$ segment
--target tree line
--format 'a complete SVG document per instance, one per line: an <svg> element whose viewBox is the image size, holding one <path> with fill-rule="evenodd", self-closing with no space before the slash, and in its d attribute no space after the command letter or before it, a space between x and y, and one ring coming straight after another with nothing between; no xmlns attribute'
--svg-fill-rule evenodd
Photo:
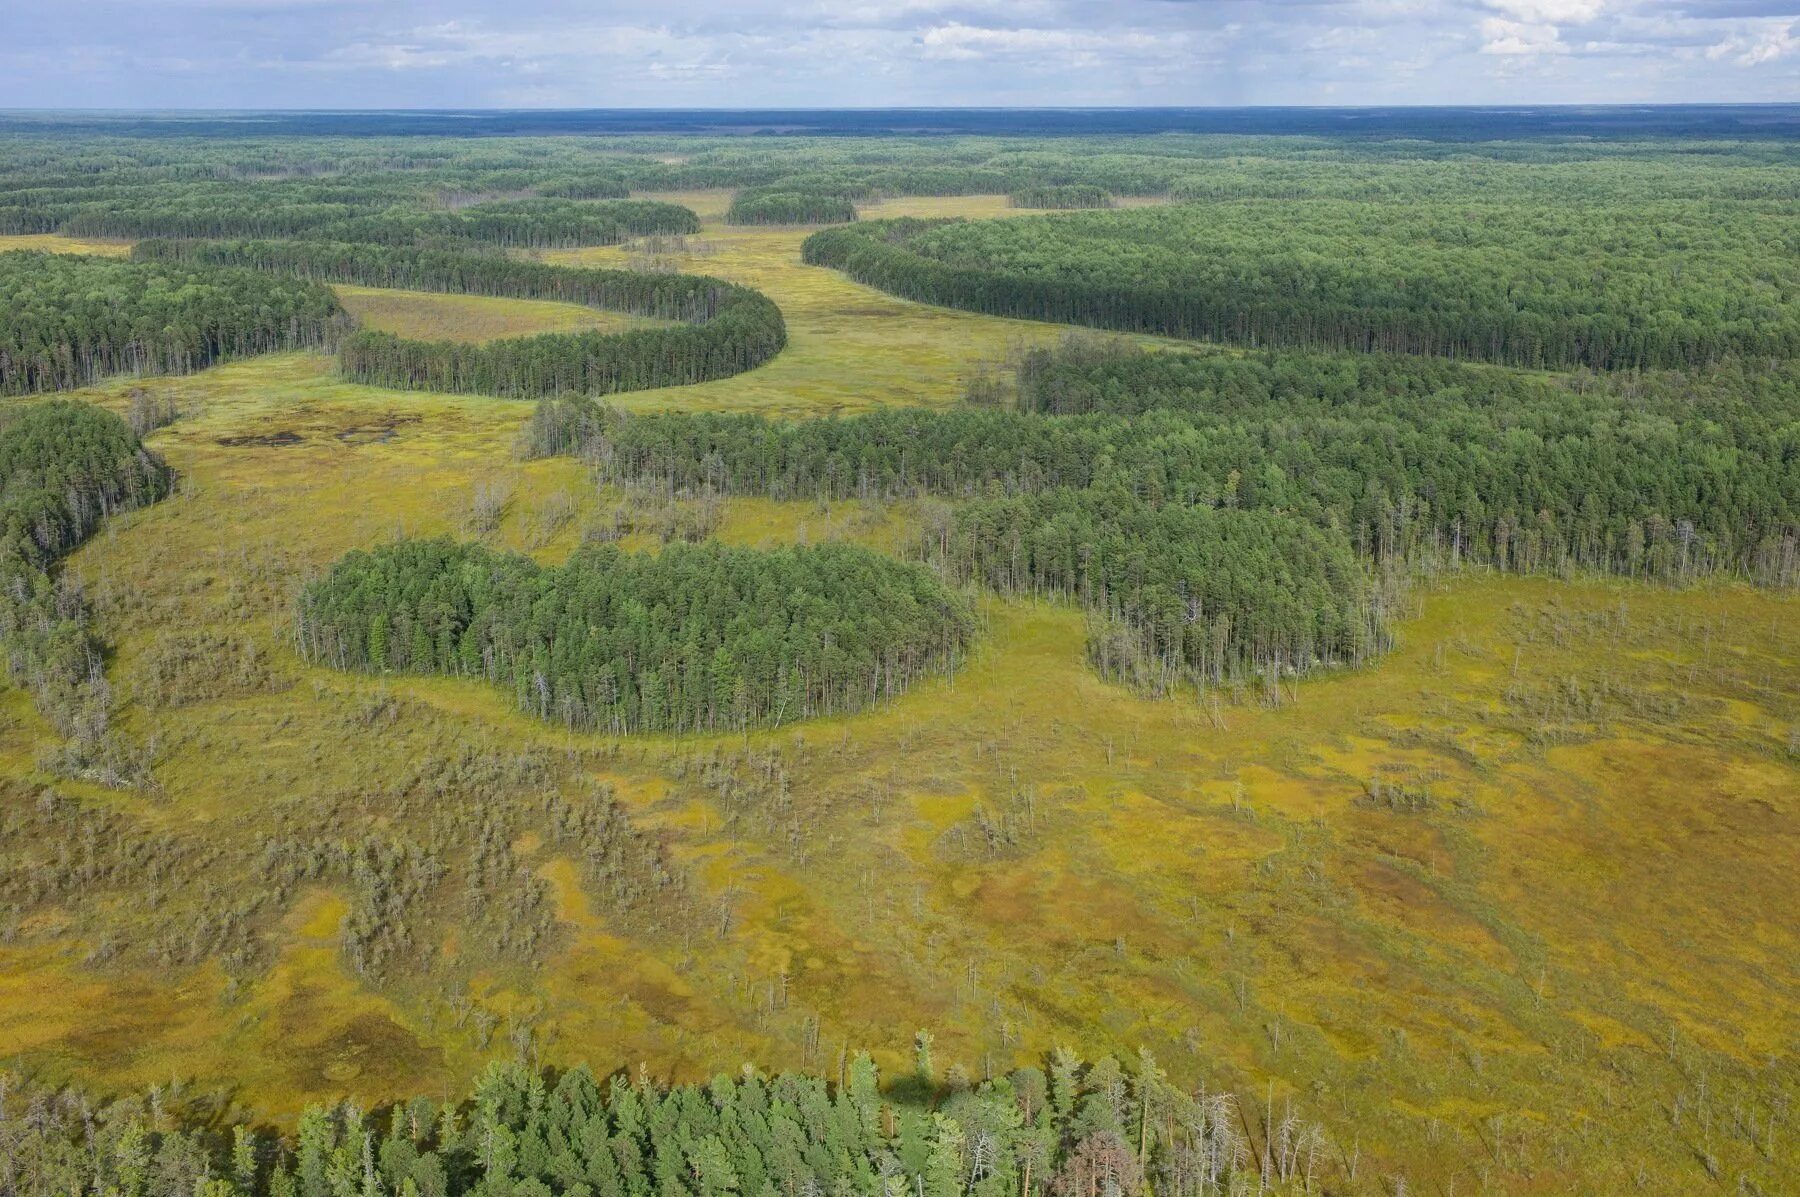
<svg viewBox="0 0 1800 1197"><path fill-rule="evenodd" d="M760 551L716 545L672 546L656 554L625 553L614 546L580 550L562 567L540 567L528 558L446 540L407 540L345 557L301 599L296 636L304 657L341 668L480 677L511 688L521 709L546 719L612 731L717 731L854 711L903 691L922 677L954 668L973 633L973 620L962 600L931 572L858 547L835 545Z"/></svg>
<svg viewBox="0 0 1800 1197"><path fill-rule="evenodd" d="M379 386L530 398L567 392L599 394L695 383L734 375L762 364L786 346L786 328L778 307L758 291L704 276L565 267L467 251L304 241L233 242L152 240L134 246L134 257L144 261L237 266L314 281L570 302L678 322L675 327L549 334L479 344L417 341L364 329L341 340L339 364L346 377Z"/></svg>
<svg viewBox="0 0 1800 1197"><path fill-rule="evenodd" d="M754 1197L835 1193L874 1197L1124 1197L1148 1190L1171 1197L1203 1197L1251 1191L1296 1194L1343 1173L1318 1127L1286 1112L1242 1109L1229 1091L1181 1087L1142 1051L1129 1069L1110 1056L1088 1063L1066 1051L976 1084L955 1068L937 1077L927 1034L919 1033L914 1070L884 1089L878 1069L863 1052L843 1060L836 1082L797 1073L721 1075L707 1083L666 1086L621 1074L599 1079L585 1065L555 1073L495 1062L459 1102L419 1096L370 1110L351 1103L308 1106L291 1136L278 1136L240 1120L210 1117L160 1093L96 1106L81 1094L26 1085L0 1087L0 1180L18 1192L109 1193L124 1197L625 1197Z"/></svg>
<svg viewBox="0 0 1800 1197"><path fill-rule="evenodd" d="M1008 197L1010 206L1018 208L1047 209L1108 209L1114 206L1113 196L1104 188L1090 184L1040 184L1013 190Z"/></svg>
<svg viewBox="0 0 1800 1197"><path fill-rule="evenodd" d="M690 209L670 203L624 199L592 200L542 197L479 203L452 211L421 211L402 208L323 223L305 231L305 239L385 245L428 245L470 242L509 248L542 248L614 245L637 235L684 234L699 232L699 219Z"/></svg>
<svg viewBox="0 0 1800 1197"><path fill-rule="evenodd" d="M211 265L135 262L34 252L0 253L0 306L7 314L0 326L0 394L29 394L84 386L110 374L189 373L226 358L332 344L351 324L331 290L315 283Z"/></svg>
<svg viewBox="0 0 1800 1197"><path fill-rule="evenodd" d="M1800 228L1787 208L1683 200L1593 209L1470 201L1390 206L1316 200L1204 204L986 221L885 220L813 233L803 247L804 260L911 299L1003 316L1267 347L1434 355L1534 367L1693 367L1736 355L1786 358L1800 352Z"/></svg>

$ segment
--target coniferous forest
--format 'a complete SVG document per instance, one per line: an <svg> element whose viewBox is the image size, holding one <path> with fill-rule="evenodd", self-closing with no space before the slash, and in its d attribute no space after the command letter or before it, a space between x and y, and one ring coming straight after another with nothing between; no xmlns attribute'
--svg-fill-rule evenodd
<svg viewBox="0 0 1800 1197"><path fill-rule="evenodd" d="M1675 581L1724 573L1787 589L1800 580L1800 410L1790 368L1750 380L1737 368L1652 384L1587 376L1572 382L1402 356L1145 352L1124 343L1079 336L1021 359L1011 395L995 395L986 379L956 411L888 411L832 420L777 422L756 416L563 410L563 451L586 455L609 480L685 492L796 498L939 497L960 500L920 548L952 574L1006 590L1071 596L1128 633L1090 640L1103 672L1165 689L1173 682L1364 661L1385 642L1383 578L1401 570L1477 565L1524 572L1600 571Z"/></svg>
<svg viewBox="0 0 1800 1197"><path fill-rule="evenodd" d="M1146 1054L1128 1071L1110 1056L1089 1064L1066 1052L974 1086L921 1072L900 1078L907 1094L942 1094L936 1108L894 1103L868 1054L845 1060L838 1083L796 1074L719 1076L709 1083L662 1087L619 1074L601 1080L585 1067L541 1075L517 1064L490 1067L464 1102L417 1098L373 1112L353 1106L308 1108L290 1145L248 1126L171 1128L139 1103L122 1101L94 1115L49 1094L6 1095L10 1104L34 1103L32 1117L0 1120L0 1148L29 1163L31 1177L65 1192L198 1192L210 1197L319 1197L371 1189L433 1197L503 1193L525 1196L618 1197L641 1193L702 1197L811 1191L882 1195L1009 1197L1022 1191L1069 1195L1154 1191L1182 1195L1232 1192L1259 1175L1229 1094L1184 1092ZM1313 1183L1328 1145L1314 1126L1291 1125L1270 1146L1269 1179L1303 1189ZM919 1033L920 1066L931 1067L929 1035Z"/></svg>
<svg viewBox="0 0 1800 1197"><path fill-rule="evenodd" d="M1794 1141L1800 740L1800 113L1742 108L1149 112L0 114L0 1194L118 1197L1082 1197L1787 1191Z"/></svg>

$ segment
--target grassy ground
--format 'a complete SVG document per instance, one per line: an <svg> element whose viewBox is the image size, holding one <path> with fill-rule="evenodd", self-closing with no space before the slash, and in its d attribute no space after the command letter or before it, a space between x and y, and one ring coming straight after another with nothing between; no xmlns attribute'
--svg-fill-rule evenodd
<svg viewBox="0 0 1800 1197"><path fill-rule="evenodd" d="M572 303L430 293L340 285L333 287L344 305L364 327L408 338L481 342L540 333L597 330L610 332L664 323L647 318L599 310Z"/></svg>
<svg viewBox="0 0 1800 1197"><path fill-rule="evenodd" d="M143 835L204 844L208 853L153 903L98 895L34 919L0 948L0 1056L40 1074L109 1084L230 1083L244 1106L283 1119L309 1098L454 1089L490 1056L516 1051L688 1077L755 1061L832 1068L841 1044L872 1047L893 1064L915 1026L938 1033L937 1057L980 1075L1064 1043L1095 1053L1149 1047L1176 1076L1292 1102L1331 1130L1344 1192L1478 1192L1690 1192L1745 1183L1781 1192L1796 1133L1800 933L1800 601L1722 584L1681 590L1597 581L1467 577L1421 586L1395 652L1373 668L1300 683L1276 709L1241 697L1151 703L1098 682L1083 665L1081 616L1060 606L983 599L983 644L966 670L872 713L742 738L610 740L532 721L486 685L441 679L371 679L306 667L287 648L291 594L340 553L400 533L464 533L475 487L509 496L495 541L554 560L618 508L635 520L645 500L591 487L576 462L513 460L524 404L382 391L340 383L326 357L285 354L172 380L119 380L87 396L120 407L133 387L177 396L188 415L152 439L184 477L178 498L115 522L71 562L103 609L126 731L155 748L160 797L53 784L88 809L116 811ZM524 814L510 851L541 885L555 930L535 964L487 957L457 908L434 924L429 963L380 985L355 976L340 946L354 895L341 883L305 884L255 920L253 956L154 967L126 950L88 962L105 934L130 942L263 887L262 844L283 827L354 839L536 802L543 789L605 782L692 878L679 915L651 926L614 903ZM719 227L723 195L681 196L711 218L682 265L757 285L784 307L794 343L769 366L728 381L625 397L636 406L690 404L815 414L892 402L945 402L1013 344L1058 330L909 305L798 263L799 232ZM841 536L898 548L912 527L907 507L729 502L718 534L747 544ZM184 706L156 700L142 679L171 636L194 628L243 639L264 652L268 674ZM47 783L35 762L50 733L16 692L0 701L0 802L30 803ZM994 199L909 201L892 209L990 214L1014 211ZM622 250L548 255L606 262Z"/></svg>
<svg viewBox="0 0 1800 1197"><path fill-rule="evenodd" d="M19 235L0 235L0 252L12 250L34 250L107 256L127 256L131 249L131 241L80 239L54 234L23 234Z"/></svg>

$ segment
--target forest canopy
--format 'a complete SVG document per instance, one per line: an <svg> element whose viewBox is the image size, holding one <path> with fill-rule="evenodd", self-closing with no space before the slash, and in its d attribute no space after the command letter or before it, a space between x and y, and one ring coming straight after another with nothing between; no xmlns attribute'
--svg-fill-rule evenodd
<svg viewBox="0 0 1800 1197"><path fill-rule="evenodd" d="M1422 354L1534 367L1692 367L1734 354L1785 358L1800 352L1800 220L1792 203L1752 205L1690 200L1544 208L1470 198L1403 206L1261 200L983 221L878 221L815 233L804 245L805 260L910 299L996 315L1257 346Z"/></svg>
<svg viewBox="0 0 1800 1197"><path fill-rule="evenodd" d="M728 223L739 225L802 225L848 223L858 219L852 199L839 195L794 191L745 191L735 196L727 214Z"/></svg>

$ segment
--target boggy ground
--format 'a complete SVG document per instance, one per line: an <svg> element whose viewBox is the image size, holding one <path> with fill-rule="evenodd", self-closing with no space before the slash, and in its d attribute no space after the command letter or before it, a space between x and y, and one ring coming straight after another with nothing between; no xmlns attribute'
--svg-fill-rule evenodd
<svg viewBox="0 0 1800 1197"><path fill-rule="evenodd" d="M123 729L154 749L157 795L52 780L36 763L50 732L16 691L0 702L0 801L23 807L52 790L90 812L113 812L146 841L204 845L147 900L98 887L13 926L0 949L0 1057L35 1075L100 1084L225 1086L242 1106L279 1121L313 1098L455 1092L489 1057L517 1052L689 1078L756 1062L831 1069L846 1043L896 1064L914 1027L936 1032L938 1059L979 1076L1065 1043L1093 1054L1149 1048L1180 1079L1224 1086L1326 1125L1342 1190L1434 1192L1784 1191L1796 1145L1800 1030L1800 601L1744 588L1470 576L1420 582L1394 652L1373 667L1292 685L1279 707L1229 693L1152 702L1099 682L1083 664L1081 615L1060 606L983 599L984 639L967 668L872 713L743 737L610 739L536 722L479 682L352 676L305 666L288 647L292 594L340 553L401 533L478 534L477 492L499 502L493 542L556 560L598 521L643 548L683 514L742 544L845 537L901 549L914 526L909 506L731 501L707 513L591 486L576 462L514 460L522 403L378 391L337 381L325 356L289 355L229 364L190 378L113 382L87 396L122 408L134 388L176 396L187 415L151 440L184 477L177 498L115 522L71 562L102 607ZM679 254L681 265L757 285L784 307L793 343L773 364L733 380L625 397L631 407L689 404L816 414L893 402L946 403L1017 343L1059 330L910 305L798 263L800 232L719 227L724 196L700 195L708 227ZM423 956L389 977L359 976L345 949L358 884L325 874L263 908L265 842L300 829L346 840L405 838L429 815L455 857L457 826L506 812L512 887L550 929L533 953L488 952L492 914L454 882L415 915ZM609 783L637 826L660 835L688 880L666 915L623 906L533 814L546 787L578 797ZM247 949L158 965L136 949L202 912L244 904ZM157 683L156 663L194 647L229 659L197 695ZM1001 214L1004 200L905 200L890 209ZM606 262L630 251L594 249L549 257Z"/></svg>

